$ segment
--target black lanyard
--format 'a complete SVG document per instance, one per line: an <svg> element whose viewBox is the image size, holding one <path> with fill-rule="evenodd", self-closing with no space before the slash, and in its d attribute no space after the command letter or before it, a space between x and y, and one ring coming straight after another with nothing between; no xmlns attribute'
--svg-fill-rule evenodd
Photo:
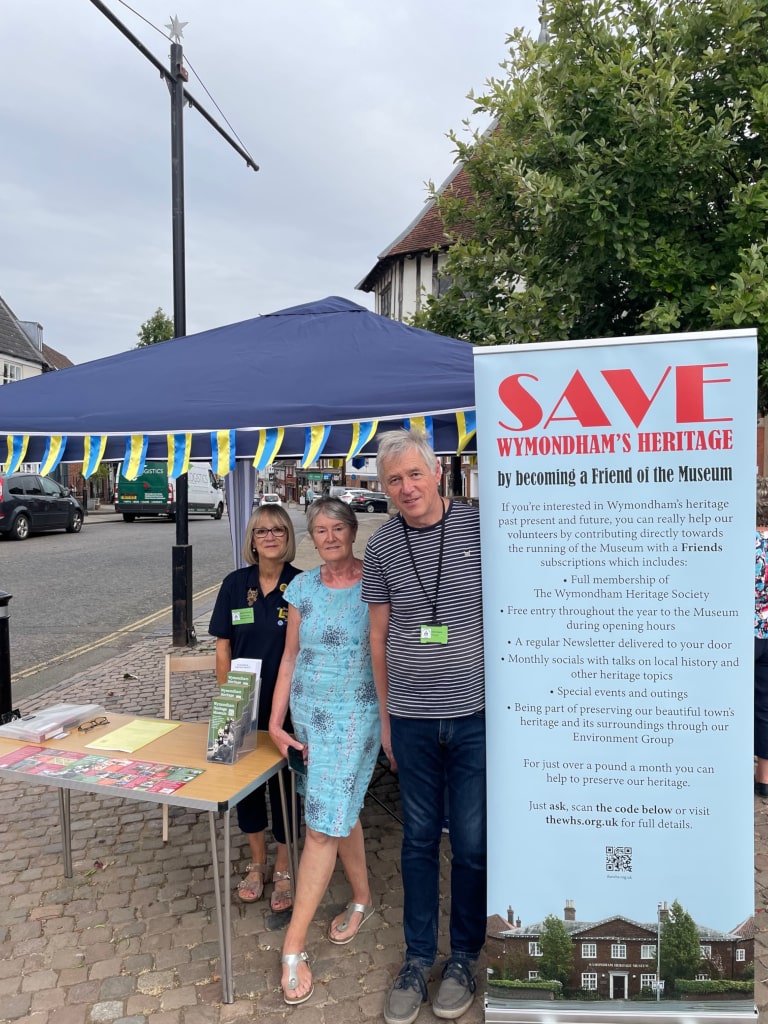
<svg viewBox="0 0 768 1024"><path fill-rule="evenodd" d="M401 515L400 519L411 564L417 580L426 599L432 606L432 625L438 625L437 609L443 559L445 532L445 524L447 509L441 498L442 512L440 523L440 541L434 597L431 599L419 574L410 541L408 530L405 521Z"/></svg>

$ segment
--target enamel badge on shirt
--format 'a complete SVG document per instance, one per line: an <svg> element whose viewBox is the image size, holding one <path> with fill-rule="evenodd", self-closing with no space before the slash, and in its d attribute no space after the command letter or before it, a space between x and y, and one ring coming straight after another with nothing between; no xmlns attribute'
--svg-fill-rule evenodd
<svg viewBox="0 0 768 1024"><path fill-rule="evenodd" d="M423 644L448 644L448 627L444 625L434 624L426 624L420 626L420 642Z"/></svg>
<svg viewBox="0 0 768 1024"><path fill-rule="evenodd" d="M250 624L254 623L254 613L253 608L243 608L239 609L233 609L231 613L233 625Z"/></svg>

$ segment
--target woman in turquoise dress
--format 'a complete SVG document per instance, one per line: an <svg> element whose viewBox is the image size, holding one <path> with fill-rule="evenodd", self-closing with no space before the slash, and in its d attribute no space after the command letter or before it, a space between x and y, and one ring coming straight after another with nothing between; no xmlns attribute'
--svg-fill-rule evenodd
<svg viewBox="0 0 768 1024"><path fill-rule="evenodd" d="M346 908L329 926L328 939L338 945L351 941L373 911L359 814L380 747L380 719L371 663L367 606L361 600L362 562L352 554L358 525L353 511L343 502L332 497L313 501L308 511L308 530L324 564L295 578L284 592L289 606L286 642L275 689L269 731L283 757L291 746L302 752L307 775L298 777L298 787L304 796L305 842L299 868L292 918L284 940L282 988L285 1002L290 1005L306 1002L314 989L305 945L307 931L332 876L338 853L353 894ZM291 736L283 727L289 705L296 736Z"/></svg>

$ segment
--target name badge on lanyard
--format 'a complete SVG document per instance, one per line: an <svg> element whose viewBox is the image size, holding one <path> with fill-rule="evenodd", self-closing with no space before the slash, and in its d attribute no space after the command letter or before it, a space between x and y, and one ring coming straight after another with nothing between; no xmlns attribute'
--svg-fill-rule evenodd
<svg viewBox="0 0 768 1024"><path fill-rule="evenodd" d="M435 623L431 624L424 624L420 626L420 642L423 644L442 644L444 645L448 643L448 627L445 625Z"/></svg>
<svg viewBox="0 0 768 1024"><path fill-rule="evenodd" d="M430 596L421 577L414 555L405 521L401 518L401 523L404 533L405 542L412 568L424 597L432 604L432 620L420 625L420 644L435 644L448 645L448 627L438 622L438 602L444 550L445 533L446 507L443 503L440 524L440 535L438 559L435 577L434 595Z"/></svg>

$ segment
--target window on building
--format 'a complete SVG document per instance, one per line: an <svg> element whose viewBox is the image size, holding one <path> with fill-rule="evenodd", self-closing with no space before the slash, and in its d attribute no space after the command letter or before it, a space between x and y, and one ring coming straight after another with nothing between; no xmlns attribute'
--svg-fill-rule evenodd
<svg viewBox="0 0 768 1024"><path fill-rule="evenodd" d="M454 282L451 276L441 272L439 273L437 281L438 297L444 296L452 287Z"/></svg>
<svg viewBox="0 0 768 1024"><path fill-rule="evenodd" d="M640 983L641 989L646 988L650 989L653 988L657 978L657 976L654 972L653 974L641 974L640 979Z"/></svg>
<svg viewBox="0 0 768 1024"><path fill-rule="evenodd" d="M3 384L22 379L22 368L20 365L4 361L2 365L3 369L2 384Z"/></svg>
<svg viewBox="0 0 768 1024"><path fill-rule="evenodd" d="M379 311L380 315L391 318L392 314L392 293L391 284L387 283L381 290L379 297Z"/></svg>
<svg viewBox="0 0 768 1024"><path fill-rule="evenodd" d="M611 947L611 958L616 959L626 959L626 944L620 943L614 943Z"/></svg>
<svg viewBox="0 0 768 1024"><path fill-rule="evenodd" d="M641 946L641 959L645 960L650 959L655 959L656 955L656 945L645 944Z"/></svg>
<svg viewBox="0 0 768 1024"><path fill-rule="evenodd" d="M582 958L596 958L597 954L597 950L596 943L585 943L587 942L581 944L581 954Z"/></svg>
<svg viewBox="0 0 768 1024"><path fill-rule="evenodd" d="M701 957L705 959L711 959L711 955L712 951L711 945L700 945L700 951Z"/></svg>
<svg viewBox="0 0 768 1024"><path fill-rule="evenodd" d="M746 959L746 952L744 948L740 948L736 950L736 954L735 958L737 962L744 962Z"/></svg>
<svg viewBox="0 0 768 1024"><path fill-rule="evenodd" d="M542 956L542 952L541 947L539 942L535 941L531 941L528 943L529 951L529 955L538 957Z"/></svg>
<svg viewBox="0 0 768 1024"><path fill-rule="evenodd" d="M528 980L537 980L540 976L539 971L535 970L529 970L528 975Z"/></svg>
<svg viewBox="0 0 768 1024"><path fill-rule="evenodd" d="M581 978L581 988L588 991L597 991L597 982L598 978L597 973L582 973Z"/></svg>

